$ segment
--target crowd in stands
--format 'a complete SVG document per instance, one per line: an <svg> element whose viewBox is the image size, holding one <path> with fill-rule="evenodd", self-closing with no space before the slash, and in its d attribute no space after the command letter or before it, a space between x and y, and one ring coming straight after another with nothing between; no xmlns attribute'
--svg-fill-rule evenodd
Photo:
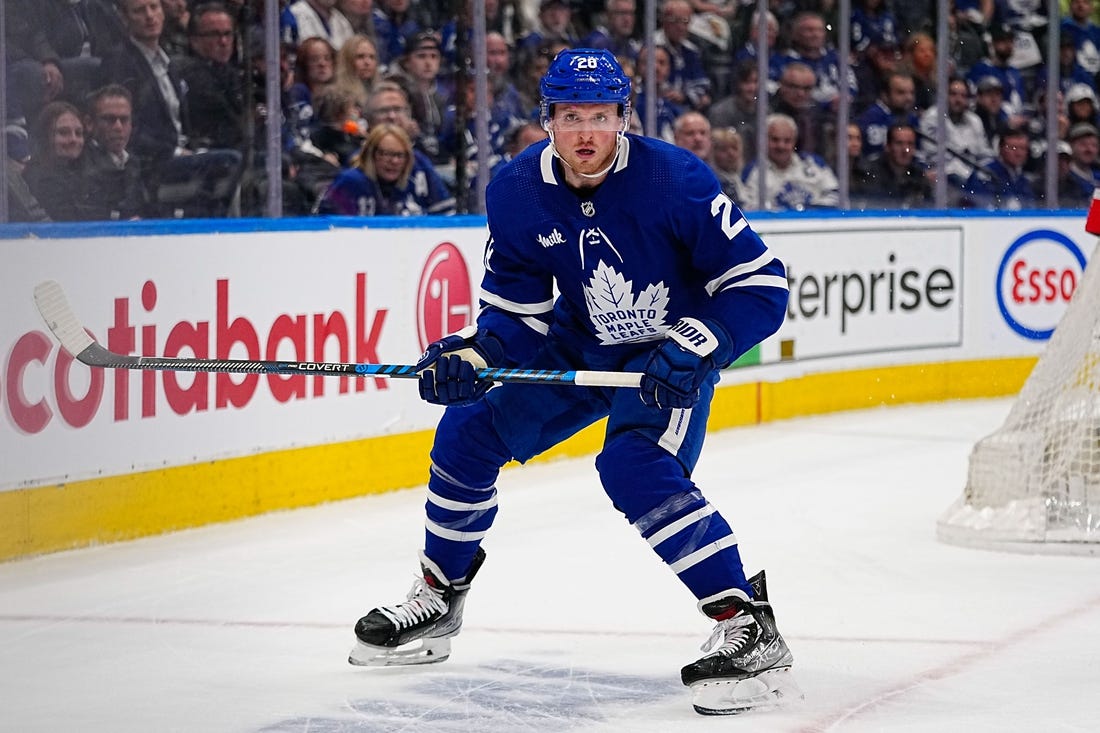
<svg viewBox="0 0 1100 733"><path fill-rule="evenodd" d="M64 221L265 215L267 123L280 125L283 215L440 215L473 210L476 186L529 144L547 137L539 124L538 81L556 52L569 47L610 48L634 80L632 132L646 131L694 152L714 169L725 192L744 209L797 210L839 206L838 156L846 156L847 188L852 208L920 208L934 205L937 126L946 119L948 206L1006 210L1045 206L1046 156L1047 3L1042 0L954 0L949 21L947 114L936 109L936 3L930 0L852 0L849 74L843 80L837 50L836 0L771 0L764 25L768 36L767 79L758 79L756 3L739 0L664 0L657 6L657 36L645 43L638 0L486 0L489 152L479 157L472 61L472 0L461 18L453 16L454 3L429 0L283 0L280 19L279 100L267 100L263 0L6 0L6 136L9 221ZM1100 35L1092 0L1069 0L1059 18L1057 201L1061 208L1086 207L1100 178ZM837 149L838 103L844 93L850 102L846 149ZM652 52L657 100L648 104L644 75ZM767 105L764 136L757 135L758 99ZM489 171L477 171L478 157L489 159Z"/></svg>

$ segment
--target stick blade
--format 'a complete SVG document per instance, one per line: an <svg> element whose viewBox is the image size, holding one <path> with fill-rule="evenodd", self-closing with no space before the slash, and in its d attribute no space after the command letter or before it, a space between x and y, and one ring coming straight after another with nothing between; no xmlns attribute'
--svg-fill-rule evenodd
<svg viewBox="0 0 1100 733"><path fill-rule="evenodd" d="M55 281L49 280L39 284L34 288L33 296L38 310L42 318L66 351L75 358L95 342L86 332L75 316L60 285Z"/></svg>

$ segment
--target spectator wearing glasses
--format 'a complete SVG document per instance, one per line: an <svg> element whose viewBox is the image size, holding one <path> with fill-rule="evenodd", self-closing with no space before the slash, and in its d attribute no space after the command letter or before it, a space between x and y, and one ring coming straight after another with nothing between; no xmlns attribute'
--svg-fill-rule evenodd
<svg viewBox="0 0 1100 733"><path fill-rule="evenodd" d="M249 132L244 99L244 74L234 55L236 28L234 17L224 4L213 2L197 6L192 12L188 30L190 54L179 61L179 74L187 86L192 123L190 135L192 144L201 148L228 148L243 151L246 146L246 138Z"/></svg>
<svg viewBox="0 0 1100 733"><path fill-rule="evenodd" d="M1029 155L1029 136L1024 128L1007 127L999 131L997 145L997 157L987 165L972 174L966 185L967 202L977 207L995 210L1017 210L1034 207L1037 202L1037 196L1031 181L1023 171Z"/></svg>
<svg viewBox="0 0 1100 733"><path fill-rule="evenodd" d="M411 141L403 129L396 125L385 123L372 127L363 148L353 161L352 167L342 173L318 202L317 213L365 216L383 215L412 216L455 213L455 201L437 174L433 179L417 165Z"/></svg>
<svg viewBox="0 0 1100 733"><path fill-rule="evenodd" d="M127 220L139 218L144 214L147 206L139 160L128 151L133 128L132 99L128 89L119 85L108 85L94 92L88 102L84 123L87 134L84 155L83 179L88 198L84 218L92 220Z"/></svg>
<svg viewBox="0 0 1100 733"><path fill-rule="evenodd" d="M799 152L814 155L821 155L828 147L828 143L832 128L832 122L822 107L814 102L812 94L816 86L815 73L812 67L800 62L790 62L784 66L779 81L779 85L771 105L771 112L786 115L796 122L798 133L795 146Z"/></svg>

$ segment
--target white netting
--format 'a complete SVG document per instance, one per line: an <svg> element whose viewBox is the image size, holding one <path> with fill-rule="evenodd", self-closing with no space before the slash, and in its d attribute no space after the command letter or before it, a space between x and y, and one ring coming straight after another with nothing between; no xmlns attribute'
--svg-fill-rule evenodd
<svg viewBox="0 0 1100 733"><path fill-rule="evenodd" d="M937 529L940 540L963 545L1041 553L1100 554L1100 266L1089 266L1056 330L1021 391L1003 426L977 443L971 452L967 484L963 494L940 518Z"/></svg>

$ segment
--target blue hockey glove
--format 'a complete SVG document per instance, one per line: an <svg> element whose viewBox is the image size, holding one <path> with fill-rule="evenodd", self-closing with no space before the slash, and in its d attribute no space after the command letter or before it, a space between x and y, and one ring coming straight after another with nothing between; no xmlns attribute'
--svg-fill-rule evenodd
<svg viewBox="0 0 1100 733"><path fill-rule="evenodd" d="M728 358L731 348L725 331L715 323L692 318L682 318L671 328L666 337L652 353L646 365L640 387L640 398L645 405L659 409L692 408L700 399L700 388Z"/></svg>
<svg viewBox="0 0 1100 733"><path fill-rule="evenodd" d="M471 404L481 398L494 385L491 380L477 378L475 369L495 366L503 362L503 348L498 339L483 330L478 331L476 326L470 326L430 344L415 366L419 375L419 389L422 399L432 404L461 406Z"/></svg>

